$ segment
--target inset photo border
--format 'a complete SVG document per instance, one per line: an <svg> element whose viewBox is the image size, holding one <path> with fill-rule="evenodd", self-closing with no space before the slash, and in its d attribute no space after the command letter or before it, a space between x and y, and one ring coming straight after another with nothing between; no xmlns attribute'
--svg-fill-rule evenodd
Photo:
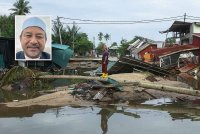
<svg viewBox="0 0 200 134"><path fill-rule="evenodd" d="M20 61L31 61L52 60L52 46L51 41L52 43L51 34L51 16L38 15L36 16L30 16L19 15L15 16L15 60Z"/></svg>

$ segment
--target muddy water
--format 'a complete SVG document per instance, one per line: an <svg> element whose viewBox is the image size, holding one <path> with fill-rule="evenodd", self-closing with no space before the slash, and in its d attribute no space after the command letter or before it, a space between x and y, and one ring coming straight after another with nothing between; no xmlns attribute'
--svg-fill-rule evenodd
<svg viewBox="0 0 200 134"><path fill-rule="evenodd" d="M128 106L122 105L112 105L101 107L97 106L93 107L67 107L53 108L41 107L37 106L18 109L9 109L2 106L0 108L0 133L3 134L45 134L43 133L52 134L108 134L129 134L133 133L138 134L146 134L144 133L153 134L195 134L199 133L200 123L200 111L197 106L189 107L188 105L178 104L173 102L168 99L162 99L160 100L155 100L146 102L142 104L132 104Z"/></svg>

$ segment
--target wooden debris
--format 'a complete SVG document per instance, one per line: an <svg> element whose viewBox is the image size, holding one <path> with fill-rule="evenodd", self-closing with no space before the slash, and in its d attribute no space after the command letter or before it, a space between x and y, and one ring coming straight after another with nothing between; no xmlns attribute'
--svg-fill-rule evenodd
<svg viewBox="0 0 200 134"><path fill-rule="evenodd" d="M171 92L183 94L195 96L200 96L200 91L198 90L186 89L188 88L175 87L164 85L159 84L155 83L157 84L153 83L141 82L133 81L135 82L121 82L120 84L124 86L138 86L144 88L153 89L162 91L167 92Z"/></svg>

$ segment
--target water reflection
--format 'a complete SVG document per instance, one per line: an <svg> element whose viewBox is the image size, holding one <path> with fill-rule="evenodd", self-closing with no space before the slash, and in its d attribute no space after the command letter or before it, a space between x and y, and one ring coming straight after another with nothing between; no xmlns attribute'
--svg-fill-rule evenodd
<svg viewBox="0 0 200 134"><path fill-rule="evenodd" d="M174 132L169 132L173 134L182 132L182 134L186 133L184 125L188 127L188 131L198 132L198 130L200 119L200 110L198 109L199 105L195 106L190 104L169 103L165 100L166 104L160 105L153 105L149 103L140 104L122 105L109 105L93 107L67 107L52 108L44 106L38 106L19 108L10 108L0 105L0 129L2 133L24 133L28 134L41 133L47 133L51 134L56 133L61 133L86 134L101 133L105 134L112 133L118 134L123 133L147 133L151 134L160 133L167 134L170 130L174 129ZM182 129L176 129L177 127ZM17 128L18 132L15 132Z"/></svg>
<svg viewBox="0 0 200 134"><path fill-rule="evenodd" d="M129 116L136 118L140 118L140 116L138 114L130 112L126 112L125 109L126 108L109 105L107 106L103 107L98 114L102 115L101 116L101 128L103 132L102 134L106 134L108 130L108 121L111 116L115 113L119 113L124 115Z"/></svg>
<svg viewBox="0 0 200 134"><path fill-rule="evenodd" d="M39 93L33 90L20 91L20 90L13 91L5 90L0 89L0 103L3 102L10 102L14 100L18 101L21 100L29 99L34 98L39 96Z"/></svg>

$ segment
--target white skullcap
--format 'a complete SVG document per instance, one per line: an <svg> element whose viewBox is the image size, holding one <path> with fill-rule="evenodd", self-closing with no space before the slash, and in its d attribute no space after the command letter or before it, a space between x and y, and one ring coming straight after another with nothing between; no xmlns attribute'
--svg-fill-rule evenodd
<svg viewBox="0 0 200 134"><path fill-rule="evenodd" d="M40 18L36 17L32 17L27 19L26 19L23 24L22 27L22 31L27 28L33 26L34 26L41 28L45 33L46 29L46 25L45 24Z"/></svg>

